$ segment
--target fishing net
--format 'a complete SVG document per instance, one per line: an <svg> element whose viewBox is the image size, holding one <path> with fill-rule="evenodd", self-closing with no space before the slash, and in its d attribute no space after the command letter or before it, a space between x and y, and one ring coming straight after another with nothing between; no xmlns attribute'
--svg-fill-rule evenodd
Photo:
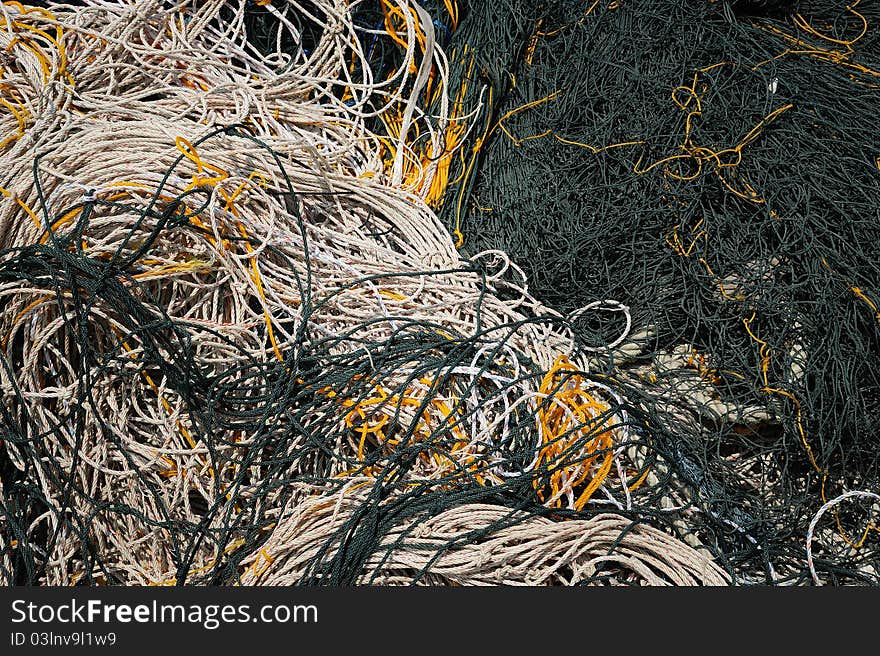
<svg viewBox="0 0 880 656"><path fill-rule="evenodd" d="M877 323L875 254L880 145L867 120L877 104L877 10L786 3L532 2L186 2L91 0L45 8L4 2L0 227L0 386L3 392L0 462L0 577L7 584L91 585L120 584L576 584L877 583Z"/></svg>
<svg viewBox="0 0 880 656"><path fill-rule="evenodd" d="M439 212L466 252L498 247L522 266L532 294L573 318L590 345L610 344L624 320L609 298L630 307L633 325L650 333L649 347L626 363L609 352L608 367L645 381L648 395L680 409L667 430L682 459L673 465L690 484L712 543L734 568L769 582L803 580L803 534L819 506L849 489L877 490L878 367L877 246L880 140L867 117L879 110L878 5L810 2L642 2L546 3L540 12L530 3L471 3L449 47L462 79L475 80L461 111L480 105L483 117L449 172L452 183ZM877 580L876 504L841 507L826 553L829 575L839 582Z"/></svg>

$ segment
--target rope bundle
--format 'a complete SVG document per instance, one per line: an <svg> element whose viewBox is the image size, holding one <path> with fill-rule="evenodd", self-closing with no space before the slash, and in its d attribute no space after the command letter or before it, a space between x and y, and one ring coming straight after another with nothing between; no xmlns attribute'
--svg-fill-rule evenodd
<svg viewBox="0 0 880 656"><path fill-rule="evenodd" d="M807 582L832 573L842 581L871 579L874 555L871 495L855 494L801 509L793 531L759 513L777 509L835 463L813 437L804 386L816 376L808 314L775 315L759 293L784 275L786 255L749 251L723 270L706 254L727 228L692 221L674 193L707 178L734 204L772 207L760 174L740 170L753 150L798 108L790 98L762 109L748 127L715 146L702 129L728 69L705 67L674 87L668 121L685 121L668 144L625 138L620 125L602 142L565 131L555 108L579 120L563 93L539 88L530 66L552 87L558 70L545 58L565 55L569 34L585 35L594 17L625 9L597 4L573 17L567 2L536 10L445 2L87 0L37 9L6 1L0 103L0 389L3 393L0 456L0 577L7 584L635 584L720 585L731 582ZM560 214L522 209L585 201L576 175L562 176L538 148L549 142L560 152L621 158L649 223L613 226L624 242L605 238L616 215L606 203L589 232L596 254L572 267L597 277L567 290L566 303L546 289L555 268L498 234L539 228ZM768 440L783 415L808 467L775 461L780 451L728 449L723 440ZM702 281L693 293L718 334L672 324L684 273ZM874 303L863 273L826 261L825 270L858 286L859 312ZM750 367L723 365L729 335L737 337ZM874 468L866 466L859 481L829 474L828 487L873 484ZM550 230L539 250L569 253L572 245ZM546 188L518 155L531 147L537 155L526 162L556 177ZM765 480L777 486L758 503L743 490ZM871 66L844 52L838 59L864 78ZM758 392L749 391L745 372L757 362ZM653 258L636 235L647 235L664 256ZM634 272L609 285L598 279L612 271ZM624 261L629 239L644 259ZM805 329L775 334L790 319Z"/></svg>
<svg viewBox="0 0 880 656"><path fill-rule="evenodd" d="M391 40L406 51L397 71L383 82L372 77L362 45L379 31L361 29L343 1L265 8L277 22L275 54L259 53L246 35L249 5L214 1L171 5L149 2L90 2L38 12L7 3L8 25L30 20L58 33L56 54L44 54L54 95L40 93L44 108L1 155L7 173L0 283L4 410L2 530L6 581L46 584L161 584L250 582L253 558L286 531L285 511L336 498L355 485L365 506L380 501L413 511L429 503L441 514L517 507L511 527L553 510L540 529L565 541L609 505L633 516L602 529L606 537L638 517L639 495L658 501L672 494L659 481L667 476L649 442L633 430L624 392L588 374L590 352L578 349L569 322L532 298L505 254L491 251L466 261L425 201L440 166L420 163L410 135L438 152L449 120L444 101L432 115L419 102L429 81L444 96L445 57L432 38L423 10L410 3L393 4ZM303 581L350 583L383 566L376 558L387 538L364 544L364 565L341 574L320 573L320 559L340 541L332 523ZM687 558L674 557L657 571L611 556L602 570L638 573L652 581L718 583L721 575L695 575ZM378 133L373 118L395 111L401 123ZM306 51L302 22L308 20L318 36ZM691 547L655 529L672 548L689 553ZM542 581L556 580L552 557Z"/></svg>

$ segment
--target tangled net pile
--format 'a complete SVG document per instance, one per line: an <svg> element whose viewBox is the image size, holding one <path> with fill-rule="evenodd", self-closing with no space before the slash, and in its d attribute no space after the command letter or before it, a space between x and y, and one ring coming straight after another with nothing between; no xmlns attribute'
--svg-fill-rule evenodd
<svg viewBox="0 0 880 656"><path fill-rule="evenodd" d="M3 2L0 69L0 388L0 580L7 584L67 585L514 584L714 585L878 582L878 389L877 194L880 145L868 119L880 109L877 17L861 7L827 11L688 0L671 12L663 0L574 3L335 0L86 0L40 7Z"/></svg>

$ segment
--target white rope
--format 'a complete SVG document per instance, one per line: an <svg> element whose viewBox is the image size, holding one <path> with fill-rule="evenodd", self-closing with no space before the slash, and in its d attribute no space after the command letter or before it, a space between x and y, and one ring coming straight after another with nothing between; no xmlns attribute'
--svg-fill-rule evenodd
<svg viewBox="0 0 880 656"><path fill-rule="evenodd" d="M445 373L473 390L463 402L467 419L458 421L440 406L453 403L452 392L415 381L405 393L422 400L430 392L436 400L421 419L411 404L398 409L402 422L455 423L465 443L456 456L463 462L487 459L486 484L502 483L513 474L491 447L509 440L517 413L535 414L544 399L538 381L523 376L527 362L548 371L560 354L572 355L575 345L569 328L523 320L537 316L557 316L529 294L525 273L500 250L474 257L501 266L488 277L489 294L425 200L438 166L424 163L411 137L417 130L434 154L442 151L450 117L447 58L434 38L431 18L414 0L389 1L406 21L404 63L386 80L375 79L361 37L390 38L384 31L356 26L348 0L274 1L268 8L297 47L282 53L280 31L273 53L262 57L247 40L242 1L86 0L84 8L57 4L24 13L3 4L0 46L17 65L4 68L3 84L16 111L0 111L0 137L13 136L0 150L5 193L0 198L0 246L26 246L73 227L58 217L68 208L89 199L129 206L128 212L96 204L81 241L93 259L131 251L132 217L152 203L175 198L197 185L211 188L201 219L205 231L163 231L150 250L149 261L133 263L133 274L173 321L186 321L198 366L221 375L248 361L271 362L277 355L263 334L270 325L280 353L295 346L295 334L305 319L299 286L306 276L307 259L298 215L306 225L312 298L333 298L308 317L309 327L322 335L339 337L356 328L364 339L386 340L404 319L425 322L464 335L510 324L523 325L497 345L490 335L471 360ZM210 505L226 503L212 477L233 481L238 465L213 473L205 444L187 442L194 430L181 399L166 379L148 380L138 366L143 347L134 335L126 340L129 356L90 380L92 404L80 409L85 422L80 436L67 418L81 381L62 335L74 310L60 310L53 296L25 282L0 283L0 339L21 344L22 365L14 372L0 371L0 390L6 399L21 395L48 457L69 468L79 438L77 482L91 496L138 509L148 520L112 513L93 518L89 536L117 578L134 584L168 582L174 578L173 536L154 525L167 520L200 522L189 497L194 491ZM605 519L596 523L531 520L497 538L512 541L502 566L468 570L467 559L487 554L479 544L441 562L441 578L448 581L574 581L612 562L648 582L720 582L717 569L660 531L639 525L636 552L610 557L603 550L623 519ZM645 455L632 448L626 412L609 409L614 473L590 502L632 508L627 472L639 471ZM49 512L33 520L27 531L59 531L42 584L69 585L83 575L75 533ZM88 316L96 347L118 347L120 337L132 333L107 306L95 302ZM216 125L243 124L280 155L280 164L253 142L226 134L192 147ZM230 432L216 436L215 457L233 464L254 437ZM608 347L620 347L631 332L630 308L608 299L592 303L569 316L570 323L588 311L623 312L626 329ZM609 386L584 379L576 391L614 409L624 400ZM35 462L34 479L50 505L61 506L62 494L43 462ZM351 460L358 449L342 419L326 443ZM560 488L544 502L574 508L573 481L583 470L563 475ZM305 52L293 13L317 25L321 35L311 52ZM30 35L31 48L14 42L13 24L28 24L46 34L64 33L58 41ZM432 69L440 96L437 114L428 114L420 99ZM412 476L435 481L445 475L444 467L427 459L412 470ZM396 131L367 127L393 109L402 117ZM432 524L439 532L460 523L463 514L449 511ZM219 557L205 542L192 567L207 567ZM549 405L575 424L579 420L565 402L552 398ZM24 468L25 456L14 443L3 445L14 465ZM267 514L281 515L280 492L266 497ZM92 510L79 495L72 496L71 511L84 516ZM42 212L31 165L39 154L38 182L47 206ZM125 447L127 460L102 437L101 426ZM579 535L597 526L603 536L587 546ZM540 564L529 551L545 547L544 535L554 540ZM227 243L223 235L247 235L249 248ZM390 381L403 384L415 371L403 366ZM285 173L298 197L273 193L286 188ZM418 567L422 556L409 554L405 566ZM576 569L564 576L558 569L569 560ZM390 143L395 147L390 163L382 154ZM581 355L573 364L583 372L588 365ZM146 218L143 230L155 228L157 219ZM500 512L481 506L478 517ZM554 440L539 427L539 440ZM136 481L148 481L155 497ZM250 484L260 486L255 467Z"/></svg>
<svg viewBox="0 0 880 656"><path fill-rule="evenodd" d="M818 586L822 585L816 570L813 555L812 544L814 537L814 532L817 524L823 515L829 510L847 499L858 498L874 499L876 501L880 501L880 495L866 491L849 491L838 496L825 503L814 516L809 525L806 538L806 552L808 565L814 583Z"/></svg>

